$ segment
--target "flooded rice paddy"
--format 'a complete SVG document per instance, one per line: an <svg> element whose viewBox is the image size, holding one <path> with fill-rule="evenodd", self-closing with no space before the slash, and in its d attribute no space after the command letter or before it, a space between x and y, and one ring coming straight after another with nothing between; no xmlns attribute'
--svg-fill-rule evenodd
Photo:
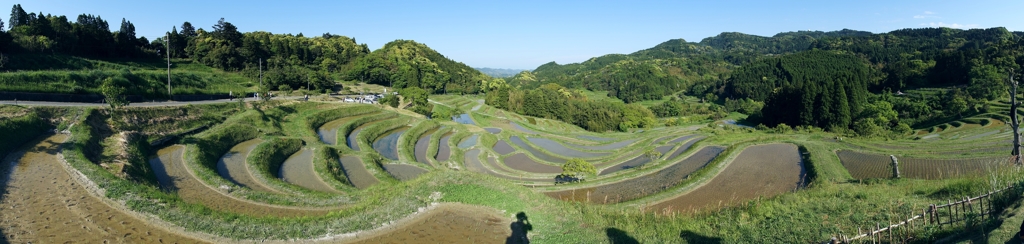
<svg viewBox="0 0 1024 244"><path fill-rule="evenodd" d="M510 168L517 170L535 173L560 173L563 171L560 167L544 164L539 163L535 161L526 155L522 153L517 153L504 159L504 163Z"/></svg>
<svg viewBox="0 0 1024 244"><path fill-rule="evenodd" d="M502 132L502 129L498 128L488 127L489 128L484 128L485 130L486 131L492 134L498 134Z"/></svg>
<svg viewBox="0 0 1024 244"><path fill-rule="evenodd" d="M356 151L360 151L359 145L357 139L358 134L364 129L369 126L377 122L381 121L382 120L378 120L376 121L368 122L359 126L354 129L347 135L346 140L346 145L350 148Z"/></svg>
<svg viewBox="0 0 1024 244"><path fill-rule="evenodd" d="M231 148L217 163L217 171L222 177L240 186L260 191L278 193L280 193L262 184L255 179L248 169L246 160L251 151L263 141L260 139L253 139L241 143Z"/></svg>
<svg viewBox="0 0 1024 244"><path fill-rule="evenodd" d="M339 158L340 163L348 179L352 185L359 189L365 189L379 182L366 168L361 159L354 156L344 156Z"/></svg>
<svg viewBox="0 0 1024 244"><path fill-rule="evenodd" d="M521 175L521 173L510 172L501 168L494 157L488 157L488 163L490 167L496 169L502 173L499 173L485 167L479 158L481 152L480 149L474 149L466 152L464 156L465 158L465 164L468 170L479 173L487 174L496 177L511 180L543 182L554 182L554 178L530 178L516 177L517 174Z"/></svg>
<svg viewBox="0 0 1024 244"><path fill-rule="evenodd" d="M403 133L411 127L405 126L387 132L382 136L376 139L372 144L373 149L380 153L383 156L389 159L394 160L399 160L398 153L398 140Z"/></svg>
<svg viewBox="0 0 1024 244"><path fill-rule="evenodd" d="M412 165L400 164L383 164L383 168L391 175L395 178L401 181L406 181L414 179L420 175L427 172L427 170Z"/></svg>
<svg viewBox="0 0 1024 244"><path fill-rule="evenodd" d="M325 192L331 192L335 193L339 192L324 182L319 177L314 170L313 161L313 150L308 148L303 148L286 159L281 166L279 174L283 181L308 189Z"/></svg>
<svg viewBox="0 0 1024 244"><path fill-rule="evenodd" d="M725 150L721 147L704 147L693 155L666 168L651 174L614 183L594 187L545 193L545 194L554 198L569 201L600 203L617 203L636 199L659 192L679 184L691 174L705 166Z"/></svg>
<svg viewBox="0 0 1024 244"><path fill-rule="evenodd" d="M199 243L203 241L183 235L179 232L155 226L116 207L111 206L94 196L64 169L57 155L60 150L60 145L68 136L61 134L41 137L28 143L21 153L14 153L3 161L2 177L5 190L0 202L0 229L4 234L0 242L21 243Z"/></svg>
<svg viewBox="0 0 1024 244"><path fill-rule="evenodd" d="M471 136L462 140L461 142L457 144L457 147L461 149L465 149L477 144L478 139L479 135L475 134Z"/></svg>
<svg viewBox="0 0 1024 244"><path fill-rule="evenodd" d="M201 204L211 209L216 210L254 216L273 216L280 217L313 216L326 214L330 210L312 209L304 209L269 205L247 201L229 196L225 193L198 180L184 164L182 160L184 146L178 145L174 145L157 150L157 156L150 158L150 165L161 165L167 175L161 176L158 172L158 178L163 177L170 179L170 185L161 185L162 188L176 192L185 202Z"/></svg>
<svg viewBox="0 0 1024 244"><path fill-rule="evenodd" d="M569 148L557 142L550 139L537 137L527 137L527 140L541 148L543 148L548 151L561 156L573 158L590 158L606 156L611 154L607 152L603 153L585 152Z"/></svg>
<svg viewBox="0 0 1024 244"><path fill-rule="evenodd" d="M524 127L514 122L509 123L517 130L518 130L521 132L529 134L539 134L539 133Z"/></svg>
<svg viewBox="0 0 1024 244"><path fill-rule="evenodd" d="M592 146L586 145L569 145L576 147L589 150L597 150L601 151L606 150L617 150L632 144L639 139L630 139L626 140L608 144L602 145L596 145Z"/></svg>
<svg viewBox="0 0 1024 244"><path fill-rule="evenodd" d="M502 155L505 155L511 153L515 151L515 149L510 146L506 141L502 140L499 140L492 149L496 152Z"/></svg>
<svg viewBox="0 0 1024 244"><path fill-rule="evenodd" d="M610 141L614 139L608 138L598 137L594 136L582 135L578 135L577 138L594 141Z"/></svg>
<svg viewBox="0 0 1024 244"><path fill-rule="evenodd" d="M453 133L449 132L450 133L446 133L440 138L438 146L438 150L436 154L435 160L440 161L446 161L450 159L451 153L451 149L449 145L449 139Z"/></svg>
<svg viewBox="0 0 1024 244"><path fill-rule="evenodd" d="M417 161L418 162L430 165L427 155L428 148L431 140L432 136L437 129L431 129L420 136L420 137L416 142L414 149L414 153Z"/></svg>
<svg viewBox="0 0 1024 244"><path fill-rule="evenodd" d="M690 192L672 199L656 204L650 210L686 211L710 208L715 208L760 197L768 197L794 190L801 185L805 175L804 169L798 148L792 144L767 144L748 147L741 152L725 169L706 184Z"/></svg>
<svg viewBox="0 0 1024 244"><path fill-rule="evenodd" d="M897 156L899 167L900 176L905 178L926 179L944 179L972 175L979 175L994 172L1007 164L1008 157L993 157L958 159L936 159L918 158ZM873 178L892 178L894 174L891 158L887 155L864 153L847 150L841 150L836 153L843 164L854 178L858 179Z"/></svg>
<svg viewBox="0 0 1024 244"><path fill-rule="evenodd" d="M457 123L471 125L475 125L474 121L472 119L468 113L464 113L457 116L452 116L452 120Z"/></svg>
<svg viewBox="0 0 1024 244"><path fill-rule="evenodd" d="M652 161L650 158L643 155L640 155L630 160L617 165L613 166L601 171L599 175L604 175L609 174L623 170L634 168L642 165ZM655 148L657 149L654 149L662 154L667 154L669 150L675 147L674 145L666 145Z"/></svg>
<svg viewBox="0 0 1024 244"><path fill-rule="evenodd" d="M506 243L506 239L513 234L509 221L498 212L489 208L463 204L442 204L426 213L414 217L410 220L394 227L390 227L386 230L363 237L351 243L367 244L388 243L402 244L407 243Z"/></svg>
<svg viewBox="0 0 1024 244"><path fill-rule="evenodd" d="M704 139L704 137L698 137L691 140L681 146L675 151L672 154L665 158L670 160L675 158L687 150L691 147L696 143ZM674 144L669 144L671 145L676 144L678 143L672 143Z"/></svg>
<svg viewBox="0 0 1024 244"><path fill-rule="evenodd" d="M337 133L339 128L346 123L356 118L362 117L364 116L354 116L352 117L347 117L331 121L324 124L317 129L317 133L320 138L320 140L329 145L337 145Z"/></svg>
<svg viewBox="0 0 1024 244"><path fill-rule="evenodd" d="M523 141L520 137L516 136L512 136L510 139L511 142L516 145L532 154L536 157L540 159L548 162L557 163L565 163L567 160L563 158L556 157L541 151L529 145Z"/></svg>

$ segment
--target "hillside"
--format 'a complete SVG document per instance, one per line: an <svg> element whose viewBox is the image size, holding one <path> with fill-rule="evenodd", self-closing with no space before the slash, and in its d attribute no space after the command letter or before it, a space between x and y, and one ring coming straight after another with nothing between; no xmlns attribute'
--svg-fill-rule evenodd
<svg viewBox="0 0 1024 244"><path fill-rule="evenodd" d="M349 79L358 80L374 84L384 85L397 88L414 87L419 87L434 93L474 93L478 92L483 81L491 80L488 76L473 68L462 63L451 60L423 44L408 40L397 40L388 43L383 47L355 61L354 66L347 73Z"/></svg>

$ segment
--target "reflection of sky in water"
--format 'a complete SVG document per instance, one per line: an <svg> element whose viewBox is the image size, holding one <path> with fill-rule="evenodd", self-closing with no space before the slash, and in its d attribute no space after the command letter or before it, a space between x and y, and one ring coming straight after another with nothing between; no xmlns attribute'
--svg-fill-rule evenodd
<svg viewBox="0 0 1024 244"><path fill-rule="evenodd" d="M403 127L395 130L389 134L379 139L372 144L372 147L376 150L383 156L392 160L398 160L397 148L398 138L410 127Z"/></svg>
<svg viewBox="0 0 1024 244"><path fill-rule="evenodd" d="M471 125L475 125L475 124L469 115L470 114L463 113L465 114L461 114L458 116L454 116L452 117L453 121L457 122L458 123Z"/></svg>
<svg viewBox="0 0 1024 244"><path fill-rule="evenodd" d="M473 135L465 139L457 145L459 148L464 149L468 148L476 144L479 136L477 135Z"/></svg>

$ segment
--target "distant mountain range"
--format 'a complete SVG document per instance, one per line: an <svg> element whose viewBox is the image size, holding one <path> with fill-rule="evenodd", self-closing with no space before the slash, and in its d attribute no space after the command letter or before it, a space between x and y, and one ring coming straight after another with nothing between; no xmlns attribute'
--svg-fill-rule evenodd
<svg viewBox="0 0 1024 244"><path fill-rule="evenodd" d="M502 78L511 77L523 71L528 71L525 69L510 69L488 68L483 68L475 67L475 69L487 75L498 78Z"/></svg>

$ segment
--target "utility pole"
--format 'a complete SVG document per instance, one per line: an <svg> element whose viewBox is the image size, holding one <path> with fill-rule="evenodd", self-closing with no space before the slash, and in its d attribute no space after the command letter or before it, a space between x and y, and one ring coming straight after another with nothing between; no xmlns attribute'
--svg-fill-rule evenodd
<svg viewBox="0 0 1024 244"><path fill-rule="evenodd" d="M1020 125L1017 113L1017 111L1019 104L1016 97L1017 94L1018 82L1014 80L1013 73L1013 68L1010 71L1009 81L1011 86L1010 99L1011 106L1010 110L1011 120L1011 125L1013 132L1013 146L1012 153L1014 160L1017 165L1021 165L1022 161L1020 153L1020 149L1021 147L1019 127Z"/></svg>
<svg viewBox="0 0 1024 244"><path fill-rule="evenodd" d="M172 97L171 84L171 77L170 70L171 66L170 59L170 44L169 33L165 33L165 51L167 54L167 77L168 95L170 99Z"/></svg>
<svg viewBox="0 0 1024 244"><path fill-rule="evenodd" d="M262 58L260 58L259 61L259 71L260 87L259 87L262 92L263 79L262 76Z"/></svg>

